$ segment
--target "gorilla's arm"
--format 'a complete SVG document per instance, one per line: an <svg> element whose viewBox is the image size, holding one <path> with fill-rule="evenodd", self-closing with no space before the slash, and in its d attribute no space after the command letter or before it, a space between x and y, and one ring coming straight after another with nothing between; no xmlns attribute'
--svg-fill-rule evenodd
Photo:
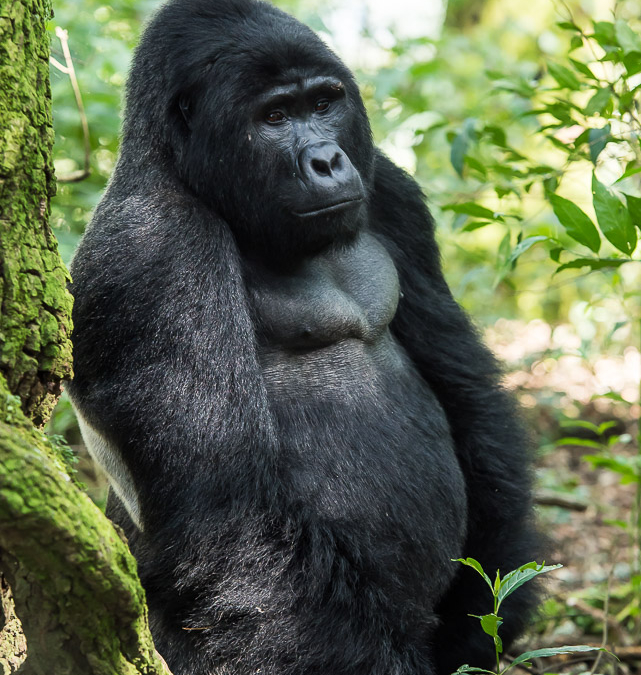
<svg viewBox="0 0 641 675"><path fill-rule="evenodd" d="M417 183L380 153L377 158L375 185L372 197L371 227L385 241L398 269L402 295L391 329L438 397L448 418L468 490L469 524L464 555L478 559L491 578L498 567L504 573L534 559L536 538L532 527L529 476L522 466L529 463L527 444L511 399L499 384L501 372L492 354L483 344L469 320L453 298L442 274L433 223ZM434 638L434 645L455 645L464 636L465 652L450 649L448 654L436 649L439 672L451 672L462 663L484 666L493 652L492 640L478 628L478 619L468 617L467 613L484 614L491 610L491 597L483 581L472 569L462 568L437 610L445 620ZM500 608L506 622L501 630L506 645L526 624L530 608L535 604L533 591L526 585Z"/></svg>
<svg viewBox="0 0 641 675"><path fill-rule="evenodd" d="M181 189L174 190L151 177L154 189L138 195L120 197L116 179L99 208L73 262L75 377L69 388L71 398L84 419L106 443L109 451L122 460L133 482L143 519L144 540L153 544L159 555L173 547L184 547L182 556L189 559L189 549L200 550L207 532L216 530L211 522L221 510L246 512L258 498L270 499L262 485L275 457L275 440L255 350L254 341L235 245L226 224Z"/></svg>

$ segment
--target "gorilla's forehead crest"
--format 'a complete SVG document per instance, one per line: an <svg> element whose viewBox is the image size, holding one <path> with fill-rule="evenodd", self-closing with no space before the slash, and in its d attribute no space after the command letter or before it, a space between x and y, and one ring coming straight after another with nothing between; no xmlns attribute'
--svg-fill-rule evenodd
<svg viewBox="0 0 641 675"><path fill-rule="evenodd" d="M173 0L161 7L152 20L136 53L133 70L145 66L149 61L146 56L157 66L160 59L166 63L169 70L181 81L194 75L194 71L219 62L233 63L236 68L245 66L256 75L258 67L265 76L276 76L293 66L321 69L326 65L347 70L336 56L324 44L312 30L275 7L259 0Z"/></svg>
<svg viewBox="0 0 641 675"><path fill-rule="evenodd" d="M127 84L122 134L121 155L126 156L129 166L156 160L151 158L174 153L177 146L184 145L184 139L177 131L185 98L207 102L228 132L243 125L243 117L238 111L248 114L256 97L271 87L329 73L343 84L360 120L361 128L367 131L369 126L358 87L350 71L314 32L291 16L262 0L168 0L152 17L136 50ZM141 139L146 139L146 153L140 154Z"/></svg>
<svg viewBox="0 0 641 675"><path fill-rule="evenodd" d="M310 75L332 72L359 98L358 89L349 70L312 30L275 7L260 0L169 0L152 18L135 53L127 88L124 133L125 140L131 130L136 136L154 134L172 123L166 114L183 93L206 83L208 87L224 81L226 92L238 97L253 97L260 90L303 72Z"/></svg>

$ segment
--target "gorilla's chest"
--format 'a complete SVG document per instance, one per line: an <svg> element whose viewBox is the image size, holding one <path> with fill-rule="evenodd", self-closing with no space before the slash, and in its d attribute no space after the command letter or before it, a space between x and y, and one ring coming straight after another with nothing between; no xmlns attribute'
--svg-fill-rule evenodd
<svg viewBox="0 0 641 675"><path fill-rule="evenodd" d="M299 395L305 392L333 391L370 381L382 373L400 367L402 358L398 347L387 330L395 314L399 297L399 281L393 262L384 247L371 234L362 234L353 244L303 261L296 268L281 272L253 265L246 268L246 281L255 322L259 353L267 386L273 392Z"/></svg>
<svg viewBox="0 0 641 675"><path fill-rule="evenodd" d="M344 340L353 339L371 344L377 341L395 314L399 296L399 281L393 262L384 248L372 235L364 234L352 245L305 260L293 269L284 272L252 267L247 277L250 296L254 312L261 351L307 351L329 346Z"/></svg>

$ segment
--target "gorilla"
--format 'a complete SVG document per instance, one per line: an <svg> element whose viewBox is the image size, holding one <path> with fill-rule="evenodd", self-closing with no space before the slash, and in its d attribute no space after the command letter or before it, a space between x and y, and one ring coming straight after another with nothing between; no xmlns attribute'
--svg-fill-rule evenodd
<svg viewBox="0 0 641 675"><path fill-rule="evenodd" d="M154 15L135 54L127 88L121 151L113 177L73 260L75 377L69 388L87 446L109 475L112 492L107 513L125 530L146 590L155 644L175 675L447 675L462 664L490 667L494 644L470 615L492 611L488 588L476 573L450 560L460 556L474 556L488 572L507 571L534 559L538 543L532 517L528 452L513 403L501 386L499 367L450 293L443 276L431 218L418 185L373 146L368 119L352 73L312 31L278 9L259 0L171 0ZM524 628L538 595L526 586L504 603L502 636L506 645Z"/></svg>

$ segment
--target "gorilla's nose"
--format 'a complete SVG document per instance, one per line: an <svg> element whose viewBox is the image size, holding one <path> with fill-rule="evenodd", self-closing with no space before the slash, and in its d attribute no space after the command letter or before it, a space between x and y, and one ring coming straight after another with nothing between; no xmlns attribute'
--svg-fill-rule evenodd
<svg viewBox="0 0 641 675"><path fill-rule="evenodd" d="M340 184L349 180L354 169L348 158L339 146L335 142L323 141L314 144L305 146L302 151L299 159L301 168L306 177L311 181L327 179L332 179Z"/></svg>

